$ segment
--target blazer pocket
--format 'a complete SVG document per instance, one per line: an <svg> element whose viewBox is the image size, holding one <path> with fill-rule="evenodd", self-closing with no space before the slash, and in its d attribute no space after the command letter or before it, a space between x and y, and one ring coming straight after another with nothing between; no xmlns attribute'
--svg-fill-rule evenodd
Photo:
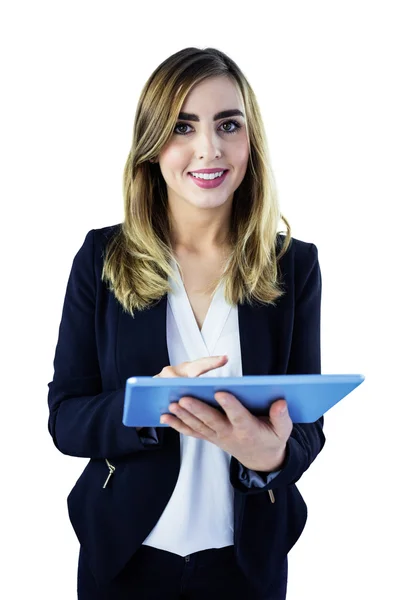
<svg viewBox="0 0 400 600"><path fill-rule="evenodd" d="M97 514L107 503L113 483L111 475L115 472L122 471L122 465L116 466L116 462L112 461L113 470L108 466L105 459L91 459L86 466L67 497L67 503L70 520L79 541L83 545L88 533L88 528L87 515L96 513Z"/></svg>

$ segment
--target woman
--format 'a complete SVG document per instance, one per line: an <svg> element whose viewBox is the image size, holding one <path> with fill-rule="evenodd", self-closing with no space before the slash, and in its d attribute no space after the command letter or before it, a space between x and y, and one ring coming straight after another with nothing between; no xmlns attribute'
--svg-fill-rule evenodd
<svg viewBox="0 0 400 600"><path fill-rule="evenodd" d="M78 594L79 600L181 598L243 598L279 600L286 598L287 556L305 526L307 508L295 484L324 446L323 419L311 424L292 424L283 398L275 401L265 419L254 417L233 395L215 394L220 411L188 397L172 404L164 422L170 427L129 428L122 425L125 382L129 376L233 376L267 374L320 373L320 322L321 278L316 245L291 238L289 224L280 214L262 121L255 96L243 73L229 57L215 49L184 48L164 61L149 78L139 99L132 144L124 173L125 219L121 224L90 231L75 257L67 287L54 362L54 379L49 385L49 429L57 449L68 455L91 458L68 498L69 515L81 546L78 569ZM280 217L286 222L287 235L276 234Z"/></svg>

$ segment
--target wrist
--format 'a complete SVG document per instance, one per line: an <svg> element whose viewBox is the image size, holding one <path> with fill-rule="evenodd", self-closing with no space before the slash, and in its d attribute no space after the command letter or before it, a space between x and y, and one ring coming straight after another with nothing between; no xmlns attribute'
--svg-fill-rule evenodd
<svg viewBox="0 0 400 600"><path fill-rule="evenodd" d="M285 461L286 455L286 444L285 447L275 455L273 457L269 457L268 461L262 469L258 469L259 472L265 473L269 473L273 472L278 471L282 468Z"/></svg>

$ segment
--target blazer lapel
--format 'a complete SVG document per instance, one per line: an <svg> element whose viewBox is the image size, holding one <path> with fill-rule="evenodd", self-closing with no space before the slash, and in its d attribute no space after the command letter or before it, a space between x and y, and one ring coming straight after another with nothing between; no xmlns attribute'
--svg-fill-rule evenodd
<svg viewBox="0 0 400 600"><path fill-rule="evenodd" d="M166 319L167 295L143 311L137 311L133 317L118 306L118 325L116 345L116 358L118 374L123 386L127 378L134 376L153 376L160 372L162 368L169 365L169 359L166 336Z"/></svg>
<svg viewBox="0 0 400 600"><path fill-rule="evenodd" d="M118 303L118 323L116 345L116 365L121 387L125 386L127 378L134 376L153 376L157 374L166 366L170 365L166 335L166 322L167 294L161 300L142 311L136 312L134 317L123 311ZM165 443L169 441L176 449L177 460L179 461L179 435L177 431L168 427L158 427L159 442Z"/></svg>
<svg viewBox="0 0 400 600"><path fill-rule="evenodd" d="M279 332L282 321L278 318L281 314L280 309L269 305L243 303L238 305L238 313L240 340L241 346L242 368L243 375L265 375L279 372L278 356L280 347L279 338Z"/></svg>

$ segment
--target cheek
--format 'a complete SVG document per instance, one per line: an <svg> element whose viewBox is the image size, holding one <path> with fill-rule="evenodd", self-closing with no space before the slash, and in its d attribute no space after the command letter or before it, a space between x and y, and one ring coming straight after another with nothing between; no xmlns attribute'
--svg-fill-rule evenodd
<svg viewBox="0 0 400 600"><path fill-rule="evenodd" d="M178 171L184 169L186 164L185 160L185 152L184 148L180 145L171 145L161 154L160 159L163 163L166 169L173 171Z"/></svg>
<svg viewBox="0 0 400 600"><path fill-rule="evenodd" d="M238 145L235 149L235 159L238 165L244 166L247 165L248 160L249 156L249 151L247 143L247 141L246 141L242 144Z"/></svg>

